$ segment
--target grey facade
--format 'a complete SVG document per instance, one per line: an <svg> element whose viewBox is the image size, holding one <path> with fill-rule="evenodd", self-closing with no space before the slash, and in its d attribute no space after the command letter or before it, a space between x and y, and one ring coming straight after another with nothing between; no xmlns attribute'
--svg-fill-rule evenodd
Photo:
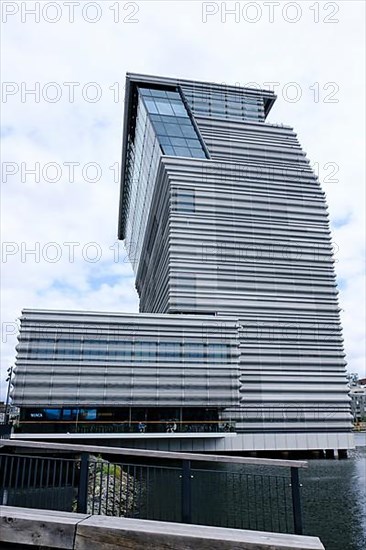
<svg viewBox="0 0 366 550"><path fill-rule="evenodd" d="M237 325L233 318L222 318L219 332L217 320L199 316L181 316L124 314L35 310L24 310L21 317L21 329L17 351L16 381L12 401L24 407L122 407L202 407L213 406L222 408L236 404L238 397L238 365L239 351Z"/></svg>
<svg viewBox="0 0 366 550"><path fill-rule="evenodd" d="M276 98L273 92L128 73L126 81L119 238L124 240L135 273L141 317L120 316L120 323L166 323L174 332L177 323L212 322L217 328L217 343L236 340L237 351L223 369L226 381L216 395L220 419L235 421L236 437L212 443L212 449L230 450L347 448L352 446L350 405L345 376L345 363L327 209L324 194L292 127L267 123L266 118ZM178 382L173 401L181 405L190 399ZM131 393L132 406L149 393L146 386ZM165 391L167 380L149 371L161 394ZM210 371L208 375L214 387L218 380L206 353L204 360ZM14 400L20 402L20 351ZM197 402L206 403L207 395L197 390ZM177 381L181 380L181 364L175 363ZM105 390L105 404L113 401L111 393ZM198 369L196 378L192 375L192 385L201 383ZM24 320L37 312L24 312Z"/></svg>
<svg viewBox="0 0 366 550"><path fill-rule="evenodd" d="M136 271L136 283L142 312L163 313L191 313L236 316L240 325L240 400L237 407L227 413L236 417L238 430L249 432L302 432L307 431L346 432L350 431L350 415L345 376L345 364L327 209L324 194L291 127L266 123L265 119L276 97L271 92L129 74L127 81L127 106L125 116L124 176L121 197L120 236L142 253L130 255ZM135 147L139 147L139 136L136 129L147 98L145 87L152 89L146 117L152 123L167 127L169 120L163 102L169 102L169 90L178 90L206 152L205 158L170 150L168 155L163 154L166 140L157 148L159 161L146 194L140 184L145 175L139 168ZM138 237L129 232L137 203L144 204L145 218ZM140 176L131 178L130 166ZM136 189L142 194L135 200Z"/></svg>

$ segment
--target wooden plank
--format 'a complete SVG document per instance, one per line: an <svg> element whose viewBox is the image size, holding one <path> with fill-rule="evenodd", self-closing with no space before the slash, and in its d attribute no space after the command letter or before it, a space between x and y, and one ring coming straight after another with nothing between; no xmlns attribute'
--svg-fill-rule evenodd
<svg viewBox="0 0 366 550"><path fill-rule="evenodd" d="M317 537L312 537L223 528L153 521L101 516L92 516L77 525L75 544L75 550L122 550L145 550L151 548L158 550L231 550L282 550L324 550L324 546Z"/></svg>
<svg viewBox="0 0 366 550"><path fill-rule="evenodd" d="M89 517L88 515L46 510L33 509L16 507L0 506L0 546L6 543L14 543L14 544L72 550L74 547L74 539L77 523Z"/></svg>
<svg viewBox="0 0 366 550"><path fill-rule="evenodd" d="M311 537L264 532L173 523L102 516L90 516L82 514L45 510L0 506L0 542L2 547L9 543L27 546L45 547L70 550L144 550L148 547L158 550L226 550L285 550L325 550L318 537Z"/></svg>
<svg viewBox="0 0 366 550"><path fill-rule="evenodd" d="M29 448L38 450L43 449L48 450L76 452L78 453L85 452L93 454L102 454L143 457L182 460L192 460L217 463L248 464L270 466L286 467L307 468L309 463L306 461L243 457L220 455L213 455L197 453L176 452L148 450L103 446L65 444L39 441L35 442L16 440L7 440L1 439L0 447Z"/></svg>

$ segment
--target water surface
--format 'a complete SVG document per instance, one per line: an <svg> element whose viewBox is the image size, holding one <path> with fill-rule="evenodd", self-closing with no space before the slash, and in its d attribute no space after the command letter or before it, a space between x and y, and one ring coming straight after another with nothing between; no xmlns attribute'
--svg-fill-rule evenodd
<svg viewBox="0 0 366 550"><path fill-rule="evenodd" d="M309 534L319 536L327 550L366 550L366 433L355 434L356 450L350 451L348 460L309 460L309 469L302 472L303 487L302 492L302 498L304 513L304 524L305 534Z"/></svg>

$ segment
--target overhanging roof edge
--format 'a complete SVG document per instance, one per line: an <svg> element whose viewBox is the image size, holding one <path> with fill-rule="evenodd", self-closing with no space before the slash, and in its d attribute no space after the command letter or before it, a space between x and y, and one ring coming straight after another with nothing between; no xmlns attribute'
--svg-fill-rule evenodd
<svg viewBox="0 0 366 550"><path fill-rule="evenodd" d="M134 89L137 84L148 84L164 86L165 85L173 86L192 85L210 88L220 90L224 87L228 91L254 94L259 94L263 96L265 109L265 117L267 116L276 99L276 95L272 91L263 89L228 85L224 83L219 83L199 81L169 77L142 74L127 72L126 75L123 133L121 171L119 213L118 228L118 239L122 240L125 239L126 210L127 190L125 187L125 175L127 155L127 149L129 130L129 125L131 116L133 93Z"/></svg>

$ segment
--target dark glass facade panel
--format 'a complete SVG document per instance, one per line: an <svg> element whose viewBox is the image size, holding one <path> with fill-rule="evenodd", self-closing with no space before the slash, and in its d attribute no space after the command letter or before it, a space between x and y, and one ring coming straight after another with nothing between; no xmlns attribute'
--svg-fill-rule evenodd
<svg viewBox="0 0 366 550"><path fill-rule="evenodd" d="M153 192L158 166L161 155L161 149L151 122L150 118L142 101L138 101L134 139L129 142L127 167L126 168L127 187L129 191L128 201L129 203L130 215L126 224L126 238L125 245L135 272L139 263L149 210Z"/></svg>
<svg viewBox="0 0 366 550"><path fill-rule="evenodd" d="M88 408L68 407L50 408L33 407L29 408L22 408L20 415L20 420L24 422L48 422L52 421L65 423L66 421L73 422L92 422L96 420L110 422L155 422L160 420L164 422L170 419L174 419L187 422L187 421L196 422L200 421L205 422L218 422L219 418L219 412L217 408L197 407L193 408L187 407L117 407ZM158 423L155 430L151 426L149 431L159 431L166 430L166 426L160 426Z"/></svg>
<svg viewBox="0 0 366 550"><path fill-rule="evenodd" d="M134 270L137 271L140 260L150 206L160 159L161 155L177 156L193 158L207 158L204 148L180 94L176 89L162 90L143 88L138 88L135 130L129 137L126 161L126 188L128 192L127 200L129 211L129 215L126 224L126 236L125 245Z"/></svg>
<svg viewBox="0 0 366 550"><path fill-rule="evenodd" d="M195 128L190 118L186 108L178 91L159 90L144 88L140 88L139 92L151 120L160 145L164 154L166 155L199 158L207 158Z"/></svg>
<svg viewBox="0 0 366 550"><path fill-rule="evenodd" d="M97 409L81 408L33 408L31 409L23 409L22 414L22 420L30 421L34 420L41 421L91 421L97 419Z"/></svg>
<svg viewBox="0 0 366 550"><path fill-rule="evenodd" d="M174 204L175 210L179 212L192 213L195 211L195 193L193 189L179 189L175 191L174 200Z"/></svg>
<svg viewBox="0 0 366 550"><path fill-rule="evenodd" d="M218 91L199 88L194 89L181 86L186 100L194 115L221 117L227 119L264 122L265 118L263 98L250 96L250 94L236 93L232 91Z"/></svg>
<svg viewBox="0 0 366 550"><path fill-rule="evenodd" d="M212 361L226 361L230 356L230 351L227 344L215 343L208 344L197 342L175 342L169 341L163 342L141 341L136 342L128 341L101 341L88 339L83 341L75 341L75 347L52 346L48 347L33 347L27 350L19 349L19 353L26 353L28 359L37 359L44 360L57 358L70 361L82 361L86 360L97 361L102 361L106 360L128 362L134 361L139 362L161 362L168 361L183 362L198 359L202 360L206 358Z"/></svg>

